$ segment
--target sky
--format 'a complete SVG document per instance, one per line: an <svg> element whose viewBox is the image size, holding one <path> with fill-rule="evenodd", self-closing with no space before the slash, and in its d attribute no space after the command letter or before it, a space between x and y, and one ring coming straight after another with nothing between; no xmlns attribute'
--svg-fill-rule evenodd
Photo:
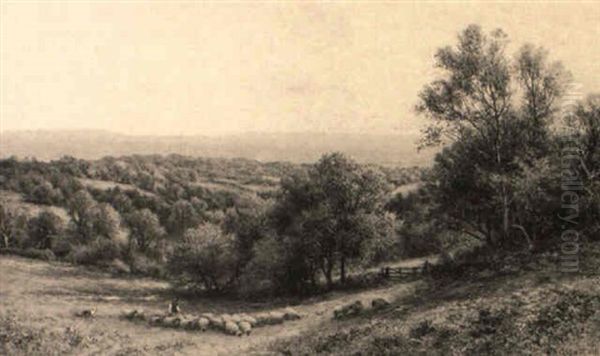
<svg viewBox="0 0 600 356"><path fill-rule="evenodd" d="M436 76L432 58L437 48L455 43L457 33L471 23L478 23L487 31L500 27L510 36L512 52L528 41L548 48L553 59L561 60L570 71L584 94L600 90L600 3L503 3L447 2L425 3L326 2L320 3L231 2L227 3L113 1L45 2L38 1L4 2L1 6L1 130L68 129L98 129L136 135L214 135L244 132L350 132L390 133L417 132L426 120L414 112L418 91Z"/></svg>

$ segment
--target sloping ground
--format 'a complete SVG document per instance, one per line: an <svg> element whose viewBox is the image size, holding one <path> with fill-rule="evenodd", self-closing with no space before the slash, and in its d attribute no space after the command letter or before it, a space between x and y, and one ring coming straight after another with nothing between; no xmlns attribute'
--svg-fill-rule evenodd
<svg viewBox="0 0 600 356"><path fill-rule="evenodd" d="M408 298L400 298L386 311L323 326L288 340L276 342L269 348L278 354L293 355L333 354L338 355L580 355L600 355L600 289L599 262L576 274L564 274L551 269L545 270L519 271L508 274L495 274L488 270L476 272L473 277L435 281Z"/></svg>
<svg viewBox="0 0 600 356"><path fill-rule="evenodd" d="M14 257L0 256L0 354L49 354L106 355L228 355L258 353L276 340L292 338L306 332L332 324L331 313L336 305L361 300L367 305L372 298L383 297L392 300L413 294L418 283L394 285L374 290L352 293L336 293L306 301L293 307L304 316L301 320L256 329L250 337L238 338L211 331L205 333L159 328L120 319L121 313L127 309L142 308L148 313L158 313L164 311L171 296L166 283L148 279L116 278L105 273L59 263L51 263ZM182 302L182 311L193 314L205 312L225 313L246 312L250 313L274 309L273 305L242 303L209 299ZM75 316L75 312L96 306L98 316L94 319L83 319Z"/></svg>

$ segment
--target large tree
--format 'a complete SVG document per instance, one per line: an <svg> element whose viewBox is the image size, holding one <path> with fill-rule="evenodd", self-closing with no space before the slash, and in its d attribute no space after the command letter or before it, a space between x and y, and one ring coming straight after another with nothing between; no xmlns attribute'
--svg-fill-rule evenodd
<svg viewBox="0 0 600 356"><path fill-rule="evenodd" d="M390 238L389 220L383 214L383 203L388 192L387 185L381 174L375 170L360 165L340 153L325 154L306 174L300 174L282 182L282 195L278 203L275 215L280 234L293 238L297 241L296 245L308 265L316 265L323 273L330 286L332 282L334 269L339 268L341 283L345 283L348 264L365 256L370 240L381 237ZM307 267L310 273L314 272L314 268Z"/></svg>
<svg viewBox="0 0 600 356"><path fill-rule="evenodd" d="M433 189L437 189L437 197L441 212L450 218L452 224L464 232L493 244L508 242L516 231L526 232L524 227L516 220L515 208L518 189L514 183L522 176L523 167L532 166L547 153L549 129L557 109L557 103L564 91L567 75L559 63L548 61L546 52L542 49L527 45L521 48L513 59L506 54L507 36L499 29L488 34L484 33L479 26L471 25L461 32L456 46L441 48L436 55L436 65L444 73L421 91L418 110L430 119L431 125L425 130L422 143L426 146L443 143L448 146L436 159Z"/></svg>
<svg viewBox="0 0 600 356"><path fill-rule="evenodd" d="M28 223L29 236L32 243L35 248L44 249L52 249L52 240L60 236L64 230L64 224L62 219L57 215L51 211L47 210L43 210L36 216L30 219Z"/></svg>
<svg viewBox="0 0 600 356"><path fill-rule="evenodd" d="M145 252L149 249L152 244L157 242L164 237L165 233L164 228L160 224L158 217L148 209L144 209L140 210L137 210L127 215L125 220L130 231L130 249L137 247L140 251Z"/></svg>
<svg viewBox="0 0 600 356"><path fill-rule="evenodd" d="M223 232L219 226L208 223L204 223L195 228L188 229L184 234L181 241L177 243L168 263L169 271L180 278L181 283L198 285L209 291L220 291L232 284L236 276L235 270L236 260L234 249L234 236Z"/></svg>

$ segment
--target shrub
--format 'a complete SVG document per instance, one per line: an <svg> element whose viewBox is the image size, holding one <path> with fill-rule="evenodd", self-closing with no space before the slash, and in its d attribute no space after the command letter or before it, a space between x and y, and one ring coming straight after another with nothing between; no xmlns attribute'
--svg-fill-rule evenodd
<svg viewBox="0 0 600 356"><path fill-rule="evenodd" d="M131 268L131 272L134 273L157 278L165 277L165 266L158 261L147 256L140 254L135 254L129 257L129 263Z"/></svg>
<svg viewBox="0 0 600 356"><path fill-rule="evenodd" d="M122 258L122 246L118 243L112 240L104 239L97 239L87 245L80 245L73 248L67 259L74 263L96 265Z"/></svg>
<svg viewBox="0 0 600 356"><path fill-rule="evenodd" d="M35 217L29 220L28 225L28 229L30 240L34 247L44 249L52 248L52 240L63 233L64 229L64 225L62 219L54 213L50 211L42 211Z"/></svg>
<svg viewBox="0 0 600 356"><path fill-rule="evenodd" d="M235 236L221 232L220 227L206 222L194 229L188 229L183 236L183 241L176 246L168 261L168 268L171 273L178 277L178 283L185 285L191 284L194 288L201 287L209 291L220 291L229 286L234 282L236 275L235 267L237 263L234 251Z"/></svg>

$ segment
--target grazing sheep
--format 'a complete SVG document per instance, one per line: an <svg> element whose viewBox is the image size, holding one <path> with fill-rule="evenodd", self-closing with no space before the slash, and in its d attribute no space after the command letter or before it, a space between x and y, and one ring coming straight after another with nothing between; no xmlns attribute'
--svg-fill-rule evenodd
<svg viewBox="0 0 600 356"><path fill-rule="evenodd" d="M372 300L371 305L374 310L379 310L387 308L390 304L388 301L383 298L377 298Z"/></svg>
<svg viewBox="0 0 600 356"><path fill-rule="evenodd" d="M76 313L76 316L80 317L89 318L94 318L97 310L95 306L93 308L84 310L81 311Z"/></svg>
<svg viewBox="0 0 600 356"><path fill-rule="evenodd" d="M223 322L222 318L216 316L211 314L209 315L204 314L204 316L209 322L209 326L213 329L218 330L222 330L223 326Z"/></svg>
<svg viewBox="0 0 600 356"><path fill-rule="evenodd" d="M208 328L210 324L210 322L208 319L204 318L200 317L202 318L197 319L197 323L199 330L204 331L206 331Z"/></svg>
<svg viewBox="0 0 600 356"><path fill-rule="evenodd" d="M255 314L256 326L260 326L267 325L269 320L269 315L270 314L266 313Z"/></svg>
<svg viewBox="0 0 600 356"><path fill-rule="evenodd" d="M284 319L287 320L296 320L301 319L301 316L297 311L290 307L289 307L284 310Z"/></svg>
<svg viewBox="0 0 600 356"><path fill-rule="evenodd" d="M230 320L235 321L233 322L238 323L242 321L242 318L240 314L233 314L232 316L231 314Z"/></svg>
<svg viewBox="0 0 600 356"><path fill-rule="evenodd" d="M240 317L242 317L241 321L249 323L252 327L256 327L258 323L257 319L251 316L244 314Z"/></svg>
<svg viewBox="0 0 600 356"><path fill-rule="evenodd" d="M226 321L224 325L224 330L227 334L232 335L238 336L242 336L242 333L240 329L237 324L231 321Z"/></svg>
<svg viewBox="0 0 600 356"><path fill-rule="evenodd" d="M284 321L284 313L278 312L272 312L268 314L267 324L270 325L282 324Z"/></svg>
<svg viewBox="0 0 600 356"><path fill-rule="evenodd" d="M188 320L182 323L183 327L188 330L193 330L206 331L209 325L209 320L205 318L199 317L201 318L197 318L190 320Z"/></svg>
<svg viewBox="0 0 600 356"><path fill-rule="evenodd" d="M251 332L252 328L251 324L247 322L243 321L242 321L238 323L238 326L241 332L246 335L249 336Z"/></svg>
<svg viewBox="0 0 600 356"><path fill-rule="evenodd" d="M182 320L181 319L180 317L167 317L163 319L163 324L169 327L175 328L179 328L181 325Z"/></svg>

